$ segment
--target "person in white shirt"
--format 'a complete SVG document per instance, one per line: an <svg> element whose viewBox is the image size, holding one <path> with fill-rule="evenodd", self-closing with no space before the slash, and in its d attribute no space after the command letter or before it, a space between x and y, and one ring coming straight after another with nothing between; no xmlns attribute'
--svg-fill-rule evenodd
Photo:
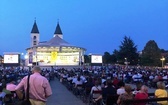
<svg viewBox="0 0 168 105"><path fill-rule="evenodd" d="M74 84L77 80L77 77L75 75L72 79L72 83Z"/></svg>
<svg viewBox="0 0 168 105"><path fill-rule="evenodd" d="M150 74L149 79L151 82L154 78L154 76L152 75L151 76Z"/></svg>
<svg viewBox="0 0 168 105"><path fill-rule="evenodd" d="M79 84L81 86L83 83L82 78L81 80L80 76L78 76L76 81L75 82L75 88L79 88L78 87Z"/></svg>
<svg viewBox="0 0 168 105"><path fill-rule="evenodd" d="M125 93L125 87L124 89L125 83L122 81L121 80L118 84L119 88L117 90L117 94L120 95L124 93Z"/></svg>
<svg viewBox="0 0 168 105"><path fill-rule="evenodd" d="M132 78L135 84L138 80L138 74L136 72L132 77Z"/></svg>
<svg viewBox="0 0 168 105"><path fill-rule="evenodd" d="M101 84L100 86L99 80L95 80L95 85L91 88L91 92L90 93L94 99L98 98L101 94L95 94L94 91L102 91Z"/></svg>

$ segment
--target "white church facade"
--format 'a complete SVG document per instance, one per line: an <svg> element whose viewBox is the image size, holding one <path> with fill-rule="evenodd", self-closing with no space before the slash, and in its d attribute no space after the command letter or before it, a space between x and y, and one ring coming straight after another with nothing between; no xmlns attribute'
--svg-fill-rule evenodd
<svg viewBox="0 0 168 105"><path fill-rule="evenodd" d="M31 31L31 40L30 42L31 46L25 50L27 50L28 57L26 60L27 67L28 66L36 65L43 66L77 66L82 64L83 61L84 63L84 54L86 50L85 48L80 47L72 45L67 42L63 39L63 35L59 24L58 22L53 36L50 40L46 41L40 42L40 34L35 20L33 27Z"/></svg>

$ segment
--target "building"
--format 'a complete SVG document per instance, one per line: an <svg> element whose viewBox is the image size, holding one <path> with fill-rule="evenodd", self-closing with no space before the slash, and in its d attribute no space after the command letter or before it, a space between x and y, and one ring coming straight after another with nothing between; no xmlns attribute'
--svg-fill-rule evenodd
<svg viewBox="0 0 168 105"><path fill-rule="evenodd" d="M63 39L63 35L58 21L53 37L50 40L46 41L40 42L40 34L37 25L35 20L33 27L31 31L31 37L30 48L26 48L28 56L26 60L26 64L29 66L35 65L46 66L67 66L71 65L76 66L83 64L81 63L84 62L84 57L83 57L86 50L85 48L80 47L72 45L67 42Z"/></svg>

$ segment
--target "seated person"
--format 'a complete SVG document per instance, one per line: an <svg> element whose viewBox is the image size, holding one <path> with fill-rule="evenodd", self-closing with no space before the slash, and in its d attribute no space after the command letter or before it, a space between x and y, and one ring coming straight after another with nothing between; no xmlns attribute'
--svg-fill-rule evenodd
<svg viewBox="0 0 168 105"><path fill-rule="evenodd" d="M128 99L133 99L134 97L132 93L132 89L130 85L125 85L125 93L120 95L118 98L117 103L119 105L127 105L129 104L123 102Z"/></svg>
<svg viewBox="0 0 168 105"><path fill-rule="evenodd" d="M75 82L75 86L74 86L76 90L75 93L77 95L81 94L81 93L83 89L83 85L82 87L83 83L83 82L81 78L79 77L81 76L78 76L76 81Z"/></svg>
<svg viewBox="0 0 168 105"><path fill-rule="evenodd" d="M165 83L160 81L158 82L157 83L157 88L159 88L155 90L155 97L158 98L168 97L167 91L166 91L165 87ZM163 105L168 105L168 102L166 101L159 101L156 103Z"/></svg>
<svg viewBox="0 0 168 105"><path fill-rule="evenodd" d="M138 82L140 81L136 82L136 88L133 92L134 95L140 91L142 86L142 82Z"/></svg>
<svg viewBox="0 0 168 105"><path fill-rule="evenodd" d="M114 95L117 95L116 90L112 84L112 83L111 79L108 79L106 83L107 85L107 87L102 90L102 95L95 99L95 101L97 101L103 98L104 99L105 99L107 105L108 102L108 105L114 105L112 104L116 103L117 99L115 101L114 97L113 98L113 100L107 98L110 98L112 96L114 96L117 97Z"/></svg>
<svg viewBox="0 0 168 105"><path fill-rule="evenodd" d="M119 80L116 76L113 80L113 85L117 88L118 88L117 85L119 82Z"/></svg>
<svg viewBox="0 0 168 105"><path fill-rule="evenodd" d="M81 80L80 76L78 76L76 81L75 82L75 89L76 87L77 89L79 84L81 86L83 83L82 78ZM81 88L82 87L79 87L80 90Z"/></svg>
<svg viewBox="0 0 168 105"><path fill-rule="evenodd" d="M6 90L13 91L15 91L16 85L15 86L15 82L12 78L10 81L6 86Z"/></svg>
<svg viewBox="0 0 168 105"><path fill-rule="evenodd" d="M118 84L119 89L117 89L117 94L120 95L124 93L125 93L125 87L124 89L125 83L122 81L121 80Z"/></svg>
<svg viewBox="0 0 168 105"><path fill-rule="evenodd" d="M85 91L86 95L89 95L92 87L94 86L93 81L91 77L89 77L85 86Z"/></svg>
<svg viewBox="0 0 168 105"><path fill-rule="evenodd" d="M5 92L7 94L11 94L11 91L7 90L6 87L6 83L4 83L2 84L3 92Z"/></svg>
<svg viewBox="0 0 168 105"><path fill-rule="evenodd" d="M97 80L99 79L95 80L95 84L94 85L91 89L90 95L91 94L93 99L94 99L98 98L101 94L100 93L98 94L94 93L94 91L102 91L102 90L99 80Z"/></svg>
<svg viewBox="0 0 168 105"><path fill-rule="evenodd" d="M138 93L136 93L135 98L136 99L148 99L148 90L147 86L143 85ZM146 105L146 103L138 103L140 104L135 104L138 105Z"/></svg>
<svg viewBox="0 0 168 105"><path fill-rule="evenodd" d="M4 98L6 94L7 93L3 92L3 88L4 87L0 86L0 98L4 99L2 98ZM0 99L0 105L2 105L2 101Z"/></svg>

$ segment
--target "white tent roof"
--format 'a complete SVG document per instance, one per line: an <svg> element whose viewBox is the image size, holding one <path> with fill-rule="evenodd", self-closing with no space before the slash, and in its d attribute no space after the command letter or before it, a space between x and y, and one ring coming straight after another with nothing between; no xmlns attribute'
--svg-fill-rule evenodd
<svg viewBox="0 0 168 105"><path fill-rule="evenodd" d="M33 47L78 47L73 45L72 45L67 42L58 36L57 35L51 39L50 40L46 42L40 43L37 45ZM84 48L83 47L83 49L84 49Z"/></svg>

